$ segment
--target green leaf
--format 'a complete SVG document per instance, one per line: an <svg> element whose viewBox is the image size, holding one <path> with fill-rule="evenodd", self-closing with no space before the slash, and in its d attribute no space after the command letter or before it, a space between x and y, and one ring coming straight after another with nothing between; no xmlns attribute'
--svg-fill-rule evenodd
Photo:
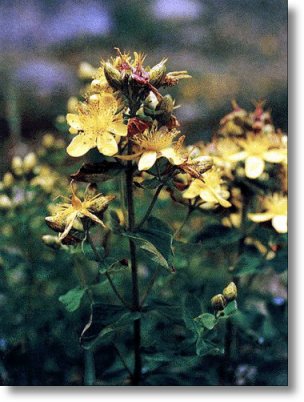
<svg viewBox="0 0 304 402"><path fill-rule="evenodd" d="M81 343L84 348L89 349L96 347L101 342L105 336L110 334L117 330L118 330L130 325L131 322L141 317L141 312L128 312L124 306L116 305L112 305L101 303L93 303L90 319L88 323L85 327L81 335Z"/></svg>
<svg viewBox="0 0 304 402"><path fill-rule="evenodd" d="M173 272L172 271L165 257L164 256L157 248L152 242L144 238L144 234L141 233L143 232L136 233L124 232L123 235L128 237L136 241L136 243L149 257L154 263L163 267L171 272Z"/></svg>
<svg viewBox="0 0 304 402"><path fill-rule="evenodd" d="M269 261L265 261L265 266L267 267L271 267L275 272L280 273L281 273L287 270L288 266L288 251L287 247L284 247L283 249L277 252L275 257Z"/></svg>
<svg viewBox="0 0 304 402"><path fill-rule="evenodd" d="M119 271L123 270L128 269L128 258L129 254L128 252L122 244L120 244L120 247L112 247L108 255L102 259L103 260L99 262L99 271L102 275L103 274L108 271Z"/></svg>
<svg viewBox="0 0 304 402"><path fill-rule="evenodd" d="M229 302L225 308L224 307L224 312L225 316L229 316L237 311L238 308L236 300L232 300L234 301Z"/></svg>
<svg viewBox="0 0 304 402"><path fill-rule="evenodd" d="M104 182L112 179L123 169L122 165L117 162L103 161L99 163L87 163L83 165L77 172L71 175L71 178L76 181L83 182L91 183Z"/></svg>
<svg viewBox="0 0 304 402"><path fill-rule="evenodd" d="M146 311L152 311L158 314L171 320L180 320L182 316L182 314L181 307L177 305L172 305L168 303L161 300L152 299L149 304L150 305L146 307Z"/></svg>
<svg viewBox="0 0 304 402"><path fill-rule="evenodd" d="M235 267L234 274L240 276L248 274L251 274L259 272L263 267L264 263L264 259L263 258L257 249L253 247L247 247L244 252L240 257Z"/></svg>
<svg viewBox="0 0 304 402"><path fill-rule="evenodd" d="M158 218L151 216L147 221L144 228L139 232L138 232L141 237L154 245L154 246L163 257L166 261L166 268L172 271L171 266L172 259L173 255L172 248L173 234L172 230L167 223Z"/></svg>
<svg viewBox="0 0 304 402"><path fill-rule="evenodd" d="M224 349L213 343L204 339L204 332L205 331L201 330L197 339L196 346L196 353L198 356L215 355L223 354L224 353Z"/></svg>
<svg viewBox="0 0 304 402"><path fill-rule="evenodd" d="M67 311L72 312L76 311L80 306L82 298L86 292L87 289L85 288L76 287L76 288L70 290L65 294L59 297L59 301L64 304L64 305L67 310Z"/></svg>
<svg viewBox="0 0 304 402"><path fill-rule="evenodd" d="M192 295L188 295L184 297L182 304L182 313L183 319L187 328L193 332L197 332L197 325L194 319L196 317L201 313L201 305L199 300L196 296Z"/></svg>
<svg viewBox="0 0 304 402"><path fill-rule="evenodd" d="M87 242L83 242L82 246L82 250L87 259L91 261L95 261L97 262L99 261L92 248ZM99 255L102 256L104 255L104 248L101 246L96 246L96 249Z"/></svg>
<svg viewBox="0 0 304 402"><path fill-rule="evenodd" d="M196 322L209 330L212 330L216 324L217 322L216 318L212 314L208 313L204 313L202 314L196 318L195 319Z"/></svg>
<svg viewBox="0 0 304 402"><path fill-rule="evenodd" d="M108 256L110 257L105 257L99 266L99 271L102 275L103 274L107 272L116 272L128 269L128 264L126 263L122 263L122 259L118 259L114 257Z"/></svg>

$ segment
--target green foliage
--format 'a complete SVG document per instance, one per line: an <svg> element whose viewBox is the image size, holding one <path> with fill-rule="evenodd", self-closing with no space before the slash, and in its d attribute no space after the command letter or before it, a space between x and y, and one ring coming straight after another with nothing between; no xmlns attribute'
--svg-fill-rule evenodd
<svg viewBox="0 0 304 402"><path fill-rule="evenodd" d="M242 237L242 233L238 229L230 228L217 224L207 226L202 232L195 236L194 240L197 242L202 242L204 247L208 249L213 249L219 247L221 247L235 243Z"/></svg>
<svg viewBox="0 0 304 402"><path fill-rule="evenodd" d="M75 288L70 290L65 294L59 297L59 301L64 304L64 305L67 310L67 311L72 312L76 311L80 306L82 299L88 289L84 288L77 287Z"/></svg>

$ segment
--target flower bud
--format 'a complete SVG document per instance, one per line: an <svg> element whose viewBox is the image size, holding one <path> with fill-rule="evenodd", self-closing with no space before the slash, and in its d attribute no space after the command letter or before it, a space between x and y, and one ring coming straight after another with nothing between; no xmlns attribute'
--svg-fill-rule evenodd
<svg viewBox="0 0 304 402"><path fill-rule="evenodd" d="M165 64L167 60L168 59L165 59L163 60L152 68L149 72L149 81L154 87L158 88L162 82L165 76L166 72L166 68Z"/></svg>
<svg viewBox="0 0 304 402"><path fill-rule="evenodd" d="M229 302L235 300L237 297L237 288L234 282L230 282L227 286L227 287L224 288L223 293L224 296L228 303Z"/></svg>
<svg viewBox="0 0 304 402"><path fill-rule="evenodd" d="M49 235L45 235L41 237L44 244L54 249L59 249L61 247L61 243L58 237L56 236Z"/></svg>
<svg viewBox="0 0 304 402"><path fill-rule="evenodd" d="M65 148L66 145L64 140L60 138L56 140L55 143L55 148L57 149L61 149Z"/></svg>
<svg viewBox="0 0 304 402"><path fill-rule="evenodd" d="M94 79L91 83L91 89L94 91L100 91L102 90L104 86L102 82L100 80L96 79Z"/></svg>
<svg viewBox="0 0 304 402"><path fill-rule="evenodd" d="M96 73L96 69L86 62L81 62L78 69L78 75L80 79L87 80L91 79L95 74Z"/></svg>
<svg viewBox="0 0 304 402"><path fill-rule="evenodd" d="M200 174L202 174L209 170L213 167L214 163L213 158L209 156L198 156L200 157L196 158L197 167L199 171Z"/></svg>
<svg viewBox="0 0 304 402"><path fill-rule="evenodd" d="M42 139L42 145L46 148L50 148L54 146L55 140L55 138L52 133L48 133L44 135Z"/></svg>
<svg viewBox="0 0 304 402"><path fill-rule="evenodd" d="M23 168L25 173L27 173L31 172L36 165L37 163L37 157L35 153L33 152L29 152L25 157L23 163Z"/></svg>
<svg viewBox="0 0 304 402"><path fill-rule="evenodd" d="M18 176L21 176L23 173L23 162L20 156L14 156L11 163L11 167L13 172L14 173Z"/></svg>
<svg viewBox="0 0 304 402"><path fill-rule="evenodd" d="M121 75L119 71L120 70L118 70L112 66L112 64L107 62L107 63L104 64L104 73L106 78L108 82L111 87L117 90L121 89Z"/></svg>
<svg viewBox="0 0 304 402"><path fill-rule="evenodd" d="M67 105L67 109L69 113L73 113L77 112L78 102L79 104L77 97L73 96L71 96L68 100Z"/></svg>
<svg viewBox="0 0 304 402"><path fill-rule="evenodd" d="M14 181L14 178L11 172L6 172L3 177L3 184L4 188L9 188L13 185Z"/></svg>
<svg viewBox="0 0 304 402"><path fill-rule="evenodd" d="M11 208L12 206L12 202L9 197L5 194L1 194L3 195L0 195L0 210L7 210Z"/></svg>
<svg viewBox="0 0 304 402"><path fill-rule="evenodd" d="M173 112L174 106L174 102L173 98L169 95L165 95L160 102L157 107L157 110L160 110L166 113L170 114Z"/></svg>
<svg viewBox="0 0 304 402"><path fill-rule="evenodd" d="M211 298L211 304L215 312L220 311L224 309L227 303L225 297L221 294L217 294Z"/></svg>

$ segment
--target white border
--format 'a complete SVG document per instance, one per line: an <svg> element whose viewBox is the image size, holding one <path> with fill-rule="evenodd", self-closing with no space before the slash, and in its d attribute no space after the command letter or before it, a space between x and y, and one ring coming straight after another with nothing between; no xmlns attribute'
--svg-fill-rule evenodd
<svg viewBox="0 0 304 402"><path fill-rule="evenodd" d="M303 222L304 206L304 168L304 104L300 102L304 94L304 59L303 55L304 43L304 0L289 0L289 131L290 142L289 151L290 168L289 172L290 192L289 214L290 222L289 294L289 387L249 387L245 388L237 387L190 387L186 388L180 387L173 388L169 387L145 387L136 389L126 388L42 387L0 387L0 398L2 402L19 400L25 402L41 401L46 402L62 397L67 402L71 401L76 402L84 400L92 402L99 401L105 402L109 400L113 401L134 402L140 400L146 402L160 402L174 396L174 402L183 401L187 398L203 402L216 401L234 402L243 401L250 402L259 399L263 402L294 401L303 400L304 390L304 372L303 368L304 354L304 332L303 327L304 305L304 263L300 264L301 250L304 246ZM303 194L296 197L294 189Z"/></svg>

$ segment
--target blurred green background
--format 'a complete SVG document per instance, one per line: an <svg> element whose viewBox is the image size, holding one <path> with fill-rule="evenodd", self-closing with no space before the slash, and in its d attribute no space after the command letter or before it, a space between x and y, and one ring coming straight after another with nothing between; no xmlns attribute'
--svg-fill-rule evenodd
<svg viewBox="0 0 304 402"><path fill-rule="evenodd" d="M0 171L4 171L13 153L26 153L27 149L24 144L38 140L42 133L54 128L54 120L58 114L65 114L68 96L77 94L80 84L76 75L79 62L86 61L97 67L102 57L106 58L113 53L113 47L129 50L140 50L148 53L147 62L152 65L165 57L169 58L167 65L170 70L187 69L193 77L192 81L184 82L174 93L182 107L177 110L177 116L181 121L184 132L192 139L209 137L216 128L220 117L230 110L230 100L235 98L245 107L249 107L251 102L262 98L267 100L267 105L272 109L275 125L285 130L287 125L287 2L283 0L164 0L131 1L117 0L108 1L84 0L1 0L0 5L0 66L0 131L2 150Z"/></svg>

